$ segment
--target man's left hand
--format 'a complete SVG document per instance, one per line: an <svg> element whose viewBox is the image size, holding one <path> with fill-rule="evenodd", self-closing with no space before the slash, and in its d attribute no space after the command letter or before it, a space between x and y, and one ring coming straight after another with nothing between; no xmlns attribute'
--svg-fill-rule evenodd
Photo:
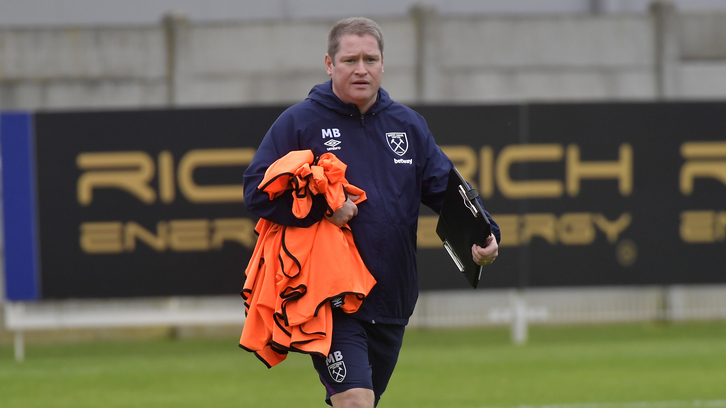
<svg viewBox="0 0 726 408"><path fill-rule="evenodd" d="M347 199L341 208L335 211L332 216L326 216L326 219L335 225L340 228L344 227L348 221L358 214L358 210L357 205L353 202L360 198L360 196L356 195L349 194Z"/></svg>
<svg viewBox="0 0 726 408"><path fill-rule="evenodd" d="M472 250L472 256L475 263L479 265L486 265L491 264L495 260L498 255L498 245L496 240L493 234L488 237L486 247L481 247L475 244L473 245Z"/></svg>

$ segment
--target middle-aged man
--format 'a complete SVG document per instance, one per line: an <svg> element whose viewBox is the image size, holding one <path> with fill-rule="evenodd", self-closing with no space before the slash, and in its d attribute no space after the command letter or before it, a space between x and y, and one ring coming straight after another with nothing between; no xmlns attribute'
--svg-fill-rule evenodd
<svg viewBox="0 0 726 408"><path fill-rule="evenodd" d="M388 93L380 87L384 71L383 36L378 24L366 18L352 18L339 21L329 33L325 68L332 81L314 86L305 100L286 110L270 128L244 176L245 203L250 212L281 225L306 227L325 219L339 227L348 225L363 260L377 282L356 313L350 314L334 309L331 359L313 355L313 363L327 392L326 402L334 407L374 407L385 390L396 364L408 320L412 313L418 296L418 280L416 260L416 239L420 202L440 212L452 163L436 144L423 118L413 110L391 100ZM326 216L326 204L323 195L316 196L310 213L304 220L294 217L291 210L293 198L291 192L273 200L257 189L268 167L290 151L310 149L317 156L331 151L347 166L346 177L350 183L364 190L368 198L357 206L352 196L330 216ZM488 213L493 231L485 247L472 246L472 257L480 266L492 263L498 254L499 228ZM343 360L346 370L334 376L326 366Z"/></svg>

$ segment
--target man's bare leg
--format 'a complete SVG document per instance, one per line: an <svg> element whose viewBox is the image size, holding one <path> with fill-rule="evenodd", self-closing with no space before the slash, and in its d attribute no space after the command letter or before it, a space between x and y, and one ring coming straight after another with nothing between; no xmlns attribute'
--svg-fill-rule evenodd
<svg viewBox="0 0 726 408"><path fill-rule="evenodd" d="M374 402L375 398L373 390L362 388L354 388L343 392L332 395L330 398L334 408L374 408Z"/></svg>

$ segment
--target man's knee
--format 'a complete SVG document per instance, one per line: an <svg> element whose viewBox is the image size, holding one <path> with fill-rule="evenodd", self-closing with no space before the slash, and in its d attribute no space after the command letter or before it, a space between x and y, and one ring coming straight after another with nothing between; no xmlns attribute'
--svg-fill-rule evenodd
<svg viewBox="0 0 726 408"><path fill-rule="evenodd" d="M375 399L374 393L371 389L355 388L343 392L332 395L330 398L334 408L373 408Z"/></svg>

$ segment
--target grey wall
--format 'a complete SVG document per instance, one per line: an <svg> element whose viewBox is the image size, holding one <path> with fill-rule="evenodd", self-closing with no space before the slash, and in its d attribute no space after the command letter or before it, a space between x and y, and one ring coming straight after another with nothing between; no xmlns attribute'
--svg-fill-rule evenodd
<svg viewBox="0 0 726 408"><path fill-rule="evenodd" d="M439 14L434 8L421 7L404 16L377 19L386 36L384 87L400 102L451 103L495 103L525 101L608 101L670 99L726 99L726 13L680 14L668 3L658 3L649 13L552 16L456 16ZM65 109L161 107L168 106L293 103L304 98L311 85L327 80L323 65L326 32L337 19L247 21L223 23L192 23L182 16L168 16L157 25L84 28L0 28L0 109Z"/></svg>
<svg viewBox="0 0 726 408"><path fill-rule="evenodd" d="M402 17L408 14L410 8L417 4L427 4L435 6L442 15L555 15L633 13L647 13L649 5L653 0L423 0L368 0L364 2L331 0L105 0L0 0L0 27L46 26L133 25L157 23L168 11L184 11L192 22L198 22L286 19L290 20L327 18L334 19L357 15L379 18L384 17ZM683 11L726 11L726 0L669 0Z"/></svg>

